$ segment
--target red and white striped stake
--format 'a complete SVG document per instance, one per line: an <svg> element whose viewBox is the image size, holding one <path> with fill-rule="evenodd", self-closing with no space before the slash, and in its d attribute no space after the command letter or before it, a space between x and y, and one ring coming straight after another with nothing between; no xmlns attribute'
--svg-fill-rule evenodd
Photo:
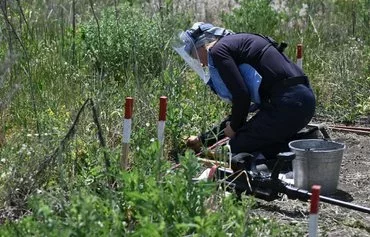
<svg viewBox="0 0 370 237"><path fill-rule="evenodd" d="M303 45L301 44L297 44L297 64L302 70L303 66Z"/></svg>
<svg viewBox="0 0 370 237"><path fill-rule="evenodd" d="M317 232L318 226L318 214L319 206L320 192L321 186L319 185L313 185L312 187L311 200L310 207L309 226L309 237L317 237L318 231Z"/></svg>
<svg viewBox="0 0 370 237"><path fill-rule="evenodd" d="M161 96L160 99L160 106L159 113L158 128L157 133L159 142L161 146L163 145L164 141L164 133L166 117L167 103L167 97L165 96Z"/></svg>
<svg viewBox="0 0 370 237"><path fill-rule="evenodd" d="M133 107L133 98L131 97L126 97L125 102L125 112L123 126L123 138L122 140L123 144L122 149L122 153L120 165L121 165L121 169L126 170L128 166L128 157L129 147L131 132L132 121Z"/></svg>

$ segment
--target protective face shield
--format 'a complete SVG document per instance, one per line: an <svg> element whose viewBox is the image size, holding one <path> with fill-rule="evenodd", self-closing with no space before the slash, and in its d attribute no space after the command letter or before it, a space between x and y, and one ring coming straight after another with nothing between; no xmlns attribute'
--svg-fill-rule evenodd
<svg viewBox="0 0 370 237"><path fill-rule="evenodd" d="M206 85L210 78L209 75L207 68L203 67L199 59L199 57L196 49L201 46L200 45L196 45L195 46L193 37L191 36L191 32L187 31L179 31L176 36L175 34L174 40L172 44L173 49L177 52L194 71L198 74Z"/></svg>
<svg viewBox="0 0 370 237"><path fill-rule="evenodd" d="M207 43L209 43L219 38L233 33L233 32L220 27L216 27L211 24L202 22L196 22L190 29L185 31L181 31L176 34L172 43L172 46L174 49L185 61L201 78L206 85L210 79L210 76L208 72L208 65L203 65L201 64L197 50L198 48L203 46Z"/></svg>

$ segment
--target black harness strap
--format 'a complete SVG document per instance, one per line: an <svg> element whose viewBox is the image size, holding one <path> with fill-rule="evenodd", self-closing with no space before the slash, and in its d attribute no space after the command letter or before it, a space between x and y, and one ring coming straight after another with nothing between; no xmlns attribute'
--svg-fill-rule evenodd
<svg viewBox="0 0 370 237"><path fill-rule="evenodd" d="M283 52L287 46L287 44L285 42L277 43L274 39L269 36L266 36L261 34L252 33L252 34L259 36L264 39L269 43L265 45L260 52L259 57L258 55L258 60L260 60L263 56L267 49L272 46L277 49L280 53L284 53Z"/></svg>

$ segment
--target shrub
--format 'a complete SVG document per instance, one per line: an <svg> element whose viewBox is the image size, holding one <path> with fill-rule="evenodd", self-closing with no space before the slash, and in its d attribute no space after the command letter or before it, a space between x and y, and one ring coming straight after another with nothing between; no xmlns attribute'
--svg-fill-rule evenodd
<svg viewBox="0 0 370 237"><path fill-rule="evenodd" d="M115 13L116 9L110 8L103 10L98 25L95 20L81 26L81 36L85 45L86 54L92 61L95 65L96 70L104 76L110 76L120 81L126 81L131 74L138 80L140 84L159 76L162 71L166 66L167 55L172 52L169 42L175 29L176 29L178 20L172 16L164 19L161 15L156 14L152 16L149 16L139 8L130 7L126 4L122 4L119 8L119 17Z"/></svg>

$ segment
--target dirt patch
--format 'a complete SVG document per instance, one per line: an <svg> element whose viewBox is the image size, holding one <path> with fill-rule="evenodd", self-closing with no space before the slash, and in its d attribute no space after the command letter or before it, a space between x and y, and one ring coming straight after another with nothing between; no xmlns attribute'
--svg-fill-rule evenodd
<svg viewBox="0 0 370 237"><path fill-rule="evenodd" d="M343 159L341 169L338 190L332 197L355 204L367 207L370 207L370 137L351 133L331 132L330 133L333 140L347 144ZM321 203L319 213L319 236L370 236L370 214L366 214L361 212L324 203ZM254 210L256 214L271 218L271 216L280 222L291 225L296 225L308 231L309 203L296 200L289 200L284 198L277 200L270 202L258 201L258 207Z"/></svg>

